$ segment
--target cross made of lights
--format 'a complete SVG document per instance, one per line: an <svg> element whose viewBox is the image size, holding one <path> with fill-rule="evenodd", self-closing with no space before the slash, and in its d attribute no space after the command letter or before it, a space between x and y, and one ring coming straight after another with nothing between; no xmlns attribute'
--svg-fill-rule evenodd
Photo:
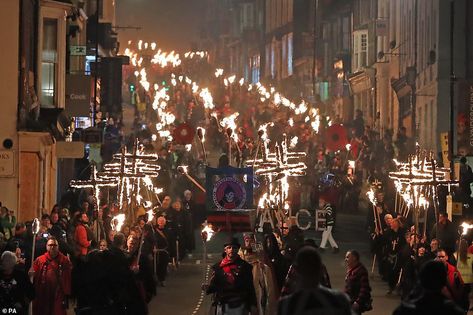
<svg viewBox="0 0 473 315"><path fill-rule="evenodd" d="M263 142L262 159L248 160L246 165L254 165L256 175L261 175L267 178L268 186L268 192L267 196L273 195L273 191L275 191L276 198L269 198L266 200L276 200L276 205L269 203L269 205L263 205L265 211L268 211L272 207L277 208L278 213L277 218L282 218L277 220L280 221L285 218L284 208L288 193L289 185L287 181L287 177L304 176L307 166L300 159L306 156L306 152L289 152L287 142L287 137L285 134L282 142L275 145L275 151L270 153L267 146L269 141ZM274 182L277 182L278 186L274 189ZM278 223L282 226L283 221Z"/></svg>
<svg viewBox="0 0 473 315"><path fill-rule="evenodd" d="M97 209L100 205L99 195L101 187L112 187L118 185L118 181L114 178L109 178L98 176L96 165L92 163L91 167L92 167L90 179L88 180L71 180L69 184L71 187L80 189L85 188L92 188L93 193L97 207Z"/></svg>
<svg viewBox="0 0 473 315"><path fill-rule="evenodd" d="M424 157L421 159L419 154L415 155L410 155L407 163L398 163L398 171L392 172L389 173L389 177L399 184L400 187L406 186L406 191L404 191L410 195L412 210L414 211L415 227L418 232L418 219L419 201L421 196L420 189L424 188L431 191L434 204L436 218L438 221L438 216L437 195L436 190L438 186L453 186L458 185L458 181L449 179L450 169L446 168L438 167L437 163L432 154L430 154L430 158ZM398 193L402 194L402 190Z"/></svg>
<svg viewBox="0 0 473 315"><path fill-rule="evenodd" d="M125 147L122 147L120 154L115 154L112 162L105 165L103 171L98 174L105 178L115 179L118 183L118 188L117 192L119 201L120 213L127 209L130 214L134 215L133 211L136 205L136 200L138 195L141 182L143 182L149 186L152 186L151 178L156 178L159 174L160 167L157 163L159 157L155 154L144 154L137 139L135 139L132 152L128 153Z"/></svg>

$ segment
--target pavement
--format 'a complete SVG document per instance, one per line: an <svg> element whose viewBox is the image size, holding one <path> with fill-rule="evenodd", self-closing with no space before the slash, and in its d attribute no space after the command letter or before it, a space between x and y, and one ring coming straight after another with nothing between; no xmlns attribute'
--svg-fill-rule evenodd
<svg viewBox="0 0 473 315"><path fill-rule="evenodd" d="M191 257L185 259L177 270L171 270L164 288L159 287L157 295L149 304L150 314L165 315L169 314L196 315L207 315L211 304L210 297L203 295L200 289L209 266L220 258L223 245L228 236L223 233L219 233L206 244L209 255L207 264L203 264L203 248L201 243L197 244L197 248ZM344 254L349 249L356 249L361 253L363 263L369 270L371 266L371 256L369 252L368 240L364 229L366 216L362 214L337 214L337 226L334 236L340 248L340 252L334 255L329 249L321 254L323 261L327 267L331 280L334 289L343 290L345 277ZM369 279L372 288L373 310L366 314L377 315L391 314L400 302L400 297L396 295L386 296L387 286L377 275ZM307 238L314 238L319 244L321 239L321 233L309 230L305 233Z"/></svg>

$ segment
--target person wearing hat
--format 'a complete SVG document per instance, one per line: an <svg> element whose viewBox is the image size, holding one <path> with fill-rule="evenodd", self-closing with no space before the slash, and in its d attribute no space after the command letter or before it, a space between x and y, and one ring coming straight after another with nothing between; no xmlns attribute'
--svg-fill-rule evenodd
<svg viewBox="0 0 473 315"><path fill-rule="evenodd" d="M335 223L335 211L331 205L328 201L326 196L323 195L319 197L319 207L325 212L325 216L326 222L325 229L322 234L322 240L320 244L320 250L326 250L327 240L333 249L333 253L338 253L339 249L337 244L332 235L332 231L334 227Z"/></svg>
<svg viewBox="0 0 473 315"><path fill-rule="evenodd" d="M246 315L249 313L256 313L256 295L253 283L252 266L240 258L238 252L240 245L236 239L224 244L224 253L225 255L221 261L212 266L212 274L210 278L210 283L202 285L202 289L206 291L206 294L215 294L215 299L214 305L216 308L216 314L225 315Z"/></svg>

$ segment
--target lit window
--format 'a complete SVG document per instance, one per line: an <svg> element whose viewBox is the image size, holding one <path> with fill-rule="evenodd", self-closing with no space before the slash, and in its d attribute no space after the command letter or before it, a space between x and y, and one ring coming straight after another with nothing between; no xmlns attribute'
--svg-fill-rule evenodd
<svg viewBox="0 0 473 315"><path fill-rule="evenodd" d="M58 38L57 34L58 28L56 19L45 18L43 21L43 35L42 40L41 63L41 105L44 107L55 107L56 99L57 69L57 38Z"/></svg>

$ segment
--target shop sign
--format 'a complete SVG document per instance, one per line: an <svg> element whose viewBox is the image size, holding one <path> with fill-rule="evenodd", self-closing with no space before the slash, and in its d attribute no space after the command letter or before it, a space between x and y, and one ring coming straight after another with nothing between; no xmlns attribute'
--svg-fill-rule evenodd
<svg viewBox="0 0 473 315"><path fill-rule="evenodd" d="M14 176L15 168L14 169L15 161L14 163L15 157L14 151L8 150L0 150L0 177L9 177Z"/></svg>
<svg viewBox="0 0 473 315"><path fill-rule="evenodd" d="M71 45L70 48L70 55L73 56L85 56L87 51L86 46L84 45Z"/></svg>
<svg viewBox="0 0 473 315"><path fill-rule="evenodd" d="M90 99L91 95L90 80L90 76L85 75L81 74L68 74L66 78L66 104L65 113L71 117L78 116L88 116L90 111Z"/></svg>

